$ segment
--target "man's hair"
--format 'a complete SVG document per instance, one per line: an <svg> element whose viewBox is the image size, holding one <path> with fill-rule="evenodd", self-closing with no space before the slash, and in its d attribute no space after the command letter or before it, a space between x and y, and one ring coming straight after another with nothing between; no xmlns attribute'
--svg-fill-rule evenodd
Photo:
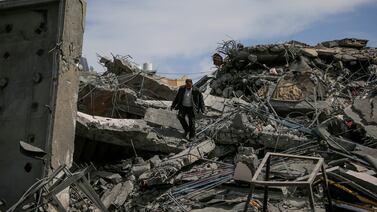
<svg viewBox="0 0 377 212"><path fill-rule="evenodd" d="M191 82L189 83L193 83L192 80L193 79L186 79L185 82L186 83Z"/></svg>

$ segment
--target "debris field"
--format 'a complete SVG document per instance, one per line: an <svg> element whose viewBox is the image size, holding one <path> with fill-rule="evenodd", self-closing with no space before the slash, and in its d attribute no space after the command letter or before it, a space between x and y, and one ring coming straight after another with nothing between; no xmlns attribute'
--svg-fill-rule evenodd
<svg viewBox="0 0 377 212"><path fill-rule="evenodd" d="M194 83L203 94L207 113L197 115L196 125L197 135L192 141L182 138L183 130L177 118L177 111L169 110L178 88L166 84L158 73L143 71L136 66L130 57L116 56L109 58L99 56L100 63L108 70L104 73L81 72L77 107L74 164L71 168L63 165L49 176L47 181L54 182L50 185L41 181L26 193L24 199L40 194L39 201L25 206L21 198L15 207L47 209L48 204L59 209L60 202L54 197L61 191L69 189L69 211L193 211L198 212L221 211L304 211L377 211L377 48L366 47L368 41L354 38L322 42L314 46L295 41L278 44L247 46L232 40L221 42L212 58L217 70Z"/></svg>

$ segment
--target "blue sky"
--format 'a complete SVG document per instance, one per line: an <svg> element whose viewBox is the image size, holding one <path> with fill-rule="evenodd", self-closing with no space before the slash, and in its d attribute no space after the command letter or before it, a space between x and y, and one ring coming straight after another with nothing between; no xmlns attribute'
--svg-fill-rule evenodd
<svg viewBox="0 0 377 212"><path fill-rule="evenodd" d="M89 63L99 72L105 71L97 62L96 53L106 56L117 55L131 55L137 63L152 62L157 71L162 75L174 78L186 74L195 79L199 78L212 69L211 56L214 52L218 43L223 40L234 39L248 45L263 44L298 40L312 45L322 41L350 37L369 39L369 46L377 47L377 0L263 0L165 0L89 0L88 5L83 55L88 58Z"/></svg>

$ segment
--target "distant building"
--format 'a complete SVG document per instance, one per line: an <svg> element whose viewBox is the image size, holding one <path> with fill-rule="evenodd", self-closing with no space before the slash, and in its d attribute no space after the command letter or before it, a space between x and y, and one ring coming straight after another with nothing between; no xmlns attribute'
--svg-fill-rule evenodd
<svg viewBox="0 0 377 212"><path fill-rule="evenodd" d="M88 63L86 58L84 57L80 57L79 62L82 66L83 70L82 68L82 71L87 72L89 72L90 71Z"/></svg>
<svg viewBox="0 0 377 212"><path fill-rule="evenodd" d="M161 77L160 81L165 84L173 87L177 87L181 86L185 84L185 80L189 78L185 75L180 78L176 79L170 79L165 77Z"/></svg>

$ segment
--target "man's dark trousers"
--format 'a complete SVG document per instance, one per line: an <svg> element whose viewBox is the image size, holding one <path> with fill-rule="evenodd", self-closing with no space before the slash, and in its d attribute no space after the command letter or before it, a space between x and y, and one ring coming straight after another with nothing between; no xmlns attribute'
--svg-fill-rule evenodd
<svg viewBox="0 0 377 212"><path fill-rule="evenodd" d="M182 106L178 113L178 118L185 132L189 132L189 137L192 138L195 136L195 119L194 108L192 107L188 107ZM185 118L187 115L189 121L188 125L187 122Z"/></svg>

